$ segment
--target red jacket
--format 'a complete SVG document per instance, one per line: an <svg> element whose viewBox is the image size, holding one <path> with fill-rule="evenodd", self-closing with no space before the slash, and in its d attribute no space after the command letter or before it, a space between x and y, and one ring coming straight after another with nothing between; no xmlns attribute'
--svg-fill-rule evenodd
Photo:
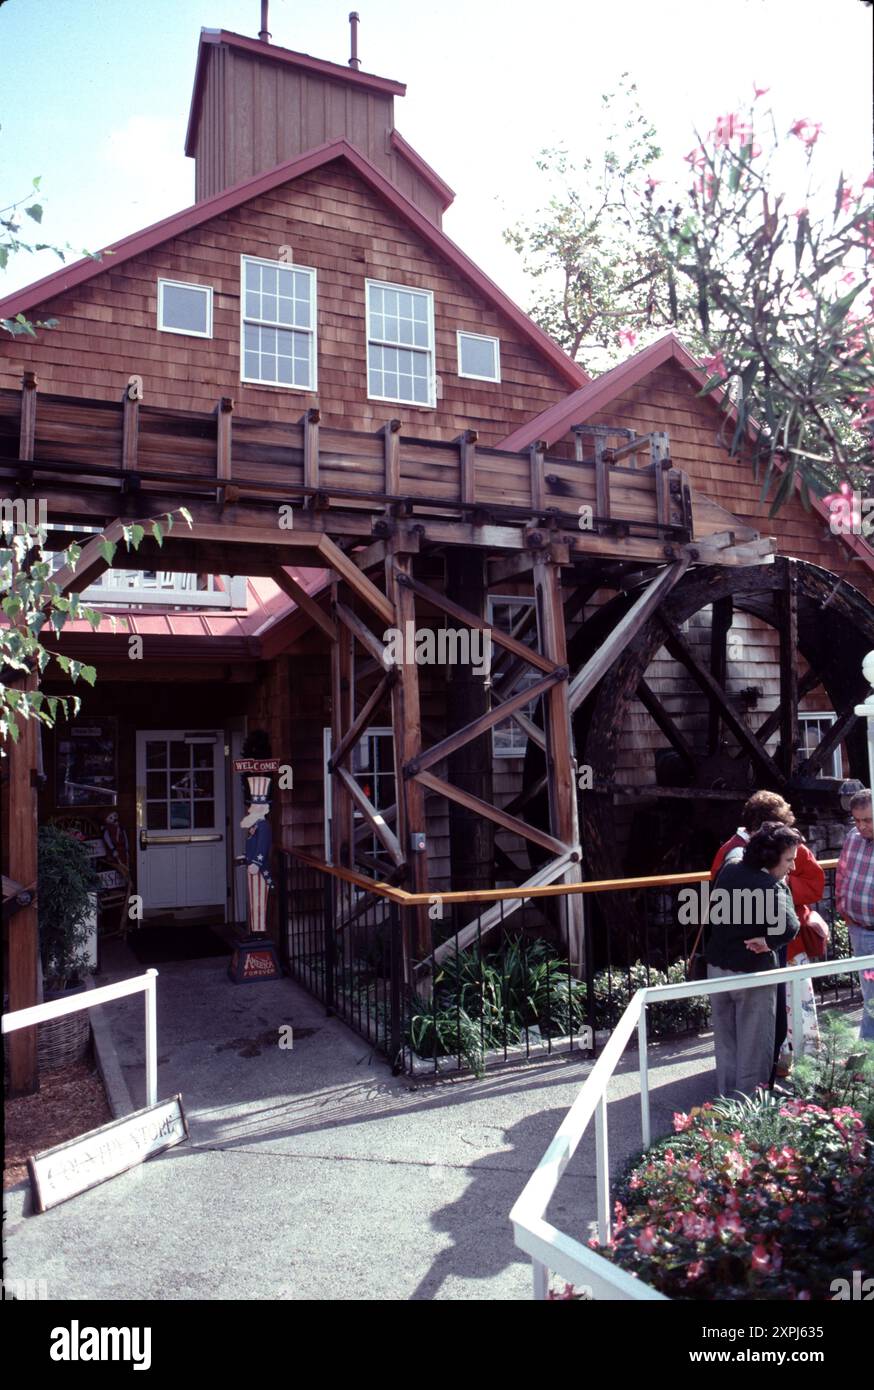
<svg viewBox="0 0 874 1390"><path fill-rule="evenodd" d="M802 842L797 848L795 867L788 876L787 880L800 925L804 926L809 917L811 907L822 898L825 885L825 875L811 851ZM738 847L745 847L748 841L736 833L732 838L719 847L711 868L711 880L715 878L729 852ZM803 949L800 932L788 946L787 961L791 961Z"/></svg>

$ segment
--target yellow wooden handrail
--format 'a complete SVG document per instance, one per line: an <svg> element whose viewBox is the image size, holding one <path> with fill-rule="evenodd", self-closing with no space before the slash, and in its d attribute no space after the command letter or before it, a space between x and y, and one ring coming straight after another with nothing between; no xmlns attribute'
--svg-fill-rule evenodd
<svg viewBox="0 0 874 1390"><path fill-rule="evenodd" d="M330 865L307 853L281 845L280 850L294 855L299 861L332 877L352 884L403 906L427 906L439 899L441 904L452 903L492 902L566 895L600 893L684 885L710 880L710 871L698 871L681 874L598 880L569 884L554 884L527 888L411 893L386 883L373 881L354 871ZM823 869L836 868L838 859L819 861Z"/></svg>

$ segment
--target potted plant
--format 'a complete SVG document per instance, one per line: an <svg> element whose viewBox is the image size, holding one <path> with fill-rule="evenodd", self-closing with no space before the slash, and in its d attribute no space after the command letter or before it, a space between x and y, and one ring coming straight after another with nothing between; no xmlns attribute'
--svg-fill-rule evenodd
<svg viewBox="0 0 874 1390"><path fill-rule="evenodd" d="M38 846L38 917L45 1002L85 990L85 976L91 969L87 947L89 924L94 912L93 893L98 883L87 852L81 841L52 824L40 827ZM90 1032L87 1010L39 1024L38 1049L40 1064L43 1068L64 1065L81 1059L87 1049Z"/></svg>

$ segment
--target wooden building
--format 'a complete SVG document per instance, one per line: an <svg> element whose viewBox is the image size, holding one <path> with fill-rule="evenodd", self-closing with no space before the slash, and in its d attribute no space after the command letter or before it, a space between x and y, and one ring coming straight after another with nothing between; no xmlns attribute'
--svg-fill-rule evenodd
<svg viewBox="0 0 874 1390"><path fill-rule="evenodd" d="M851 706L864 695L860 656L874 645L874 555L861 538L831 536L826 513L791 501L772 524L746 465L729 461L719 439L722 417L693 359L671 335L592 382L440 229L452 192L393 125L402 84L223 31L202 31L186 148L197 164L195 205L1 301L0 314L58 319L57 328L4 341L0 358L0 490L7 499L45 500L56 544L78 535L86 548L77 571L62 578L115 618L66 628L59 649L99 667L77 725L44 737L42 814L117 809L134 848L134 884L148 914L243 916L234 867L240 793L228 768L248 729L265 728L294 777L273 816L285 845L424 890L566 880L630 869L700 866L703 841L683 838L691 798L711 840L735 824L738 803L755 784L789 788L810 823L835 821L835 785L845 772L865 777L864 747ZM492 636L493 659L486 673L473 660L385 663L386 632ZM185 506L194 524L177 523L160 551L148 537L136 554L119 547L110 572L90 536ZM413 955L427 949L424 919L408 944Z"/></svg>

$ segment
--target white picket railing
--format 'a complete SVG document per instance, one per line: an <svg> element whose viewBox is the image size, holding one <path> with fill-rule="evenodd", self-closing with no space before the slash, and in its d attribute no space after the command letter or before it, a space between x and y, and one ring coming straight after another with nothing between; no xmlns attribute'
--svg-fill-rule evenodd
<svg viewBox="0 0 874 1390"><path fill-rule="evenodd" d="M546 1299L551 1271L578 1288L588 1288L592 1297L619 1300L662 1300L666 1297L548 1222L544 1216L561 1178L595 1114L597 1224L599 1241L604 1245L611 1237L611 1215L607 1088L636 1027L638 1032L642 1147L647 1148L652 1140L648 1076L646 1007L657 1002L774 985L786 980L791 992L793 1037L802 1038L801 983L805 977L841 974L874 968L874 954L849 959L781 968L739 976L650 987L636 991L547 1150L510 1213L516 1245L532 1258L533 1298Z"/></svg>
<svg viewBox="0 0 874 1390"><path fill-rule="evenodd" d="M74 995L69 998L41 1004L4 1014L1 1021L4 1034L140 992L144 992L146 1045L146 1105L152 1106L157 1104L156 982L158 973L156 969L150 968L142 975Z"/></svg>

